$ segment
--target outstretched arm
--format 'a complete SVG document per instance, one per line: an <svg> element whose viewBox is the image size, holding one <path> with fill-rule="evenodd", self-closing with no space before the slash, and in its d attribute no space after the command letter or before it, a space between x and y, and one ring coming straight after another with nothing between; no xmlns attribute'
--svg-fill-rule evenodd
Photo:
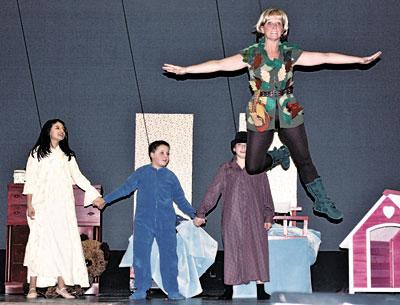
<svg viewBox="0 0 400 305"><path fill-rule="evenodd" d="M184 192L177 177L173 175L174 186L173 187L173 200L177 205L179 209L187 215L194 219L195 216L195 210L187 200L185 196Z"/></svg>
<svg viewBox="0 0 400 305"><path fill-rule="evenodd" d="M138 188L141 173L141 169L138 169L129 176L128 178L122 185L112 192L108 194L103 197L104 199L100 199L95 202L94 205L100 208L105 207L103 206L107 204L120 199L121 198L129 195L133 192Z"/></svg>
<svg viewBox="0 0 400 305"><path fill-rule="evenodd" d="M308 66L312 66L324 64L368 64L376 60L383 52L379 51L372 55L365 57L361 57L353 56L337 53L332 53L312 52L304 51L295 63L295 65Z"/></svg>
<svg viewBox="0 0 400 305"><path fill-rule="evenodd" d="M204 197L196 214L197 218L202 218L204 219L206 214L216 205L220 196L225 190L225 181L226 171L224 165L219 167L219 168L215 176Z"/></svg>
<svg viewBox="0 0 400 305"><path fill-rule="evenodd" d="M95 199L101 197L100 193L93 187L88 179L82 174L76 161L75 157L71 157L71 159L68 163L70 172L70 174L75 184L76 184L82 189L85 191L84 200L84 205L85 207L92 204Z"/></svg>
<svg viewBox="0 0 400 305"><path fill-rule="evenodd" d="M206 73L210 73L220 71L234 71L242 69L249 66L247 63L243 62L243 58L241 54L236 55L232 56L222 59L218 60L212 60L198 64L185 67L168 64L164 64L162 68L165 72L173 73L177 75L182 75L190 73L191 74Z"/></svg>
<svg viewBox="0 0 400 305"><path fill-rule="evenodd" d="M206 223L205 216L217 203L220 196L224 190L225 171L222 165L218 170L217 174L214 178L213 182L209 187L199 208L196 213L196 216L193 221L194 225L198 227Z"/></svg>

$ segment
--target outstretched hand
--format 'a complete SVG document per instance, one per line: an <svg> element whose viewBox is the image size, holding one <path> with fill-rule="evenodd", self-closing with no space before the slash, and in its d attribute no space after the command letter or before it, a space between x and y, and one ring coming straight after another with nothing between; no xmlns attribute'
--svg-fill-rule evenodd
<svg viewBox="0 0 400 305"><path fill-rule="evenodd" d="M374 61L378 58L379 58L382 53L383 52L379 51L377 52L372 55L366 57L362 57L361 60L360 64L368 64Z"/></svg>
<svg viewBox="0 0 400 305"><path fill-rule="evenodd" d="M106 203L102 197L99 197L95 199L92 204L100 210L102 210L104 207Z"/></svg>
<svg viewBox="0 0 400 305"><path fill-rule="evenodd" d="M178 75L182 75L186 74L186 70L185 67L179 66L168 64L164 64L162 68L165 72L172 73Z"/></svg>

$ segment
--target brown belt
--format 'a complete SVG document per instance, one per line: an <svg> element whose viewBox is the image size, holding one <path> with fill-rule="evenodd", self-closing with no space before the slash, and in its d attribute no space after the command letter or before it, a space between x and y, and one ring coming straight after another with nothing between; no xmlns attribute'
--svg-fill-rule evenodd
<svg viewBox="0 0 400 305"><path fill-rule="evenodd" d="M279 96L279 97L284 95L285 94L292 94L293 92L293 87L287 87L289 88L279 90L261 91L259 96L262 97L274 97Z"/></svg>

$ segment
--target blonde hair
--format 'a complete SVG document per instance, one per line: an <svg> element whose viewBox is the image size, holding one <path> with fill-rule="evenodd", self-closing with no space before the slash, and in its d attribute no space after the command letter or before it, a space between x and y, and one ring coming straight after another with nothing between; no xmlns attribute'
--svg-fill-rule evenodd
<svg viewBox="0 0 400 305"><path fill-rule="evenodd" d="M267 21L270 17L281 17L282 21L283 29L284 29L283 36L287 36L288 31L289 27L288 19L287 15L283 10L275 8L270 8L268 9L267 9L262 12L256 25L256 31L259 33L263 33L261 29L261 28Z"/></svg>

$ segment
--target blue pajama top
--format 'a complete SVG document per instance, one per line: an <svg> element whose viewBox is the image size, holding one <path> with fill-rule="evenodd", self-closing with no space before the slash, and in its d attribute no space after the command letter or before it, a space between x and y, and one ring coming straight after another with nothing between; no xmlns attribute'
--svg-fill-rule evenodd
<svg viewBox="0 0 400 305"><path fill-rule="evenodd" d="M174 201L180 210L192 218L195 218L195 210L187 200L177 177L173 172L166 168L155 169L151 164L149 164L139 168L129 176L127 180L119 188L103 197L106 203L110 203L116 200L129 195L137 189L137 201L136 206L135 219L143 221L150 226L154 222L155 226L159 219L166 225L175 226L176 216L173 206Z"/></svg>

